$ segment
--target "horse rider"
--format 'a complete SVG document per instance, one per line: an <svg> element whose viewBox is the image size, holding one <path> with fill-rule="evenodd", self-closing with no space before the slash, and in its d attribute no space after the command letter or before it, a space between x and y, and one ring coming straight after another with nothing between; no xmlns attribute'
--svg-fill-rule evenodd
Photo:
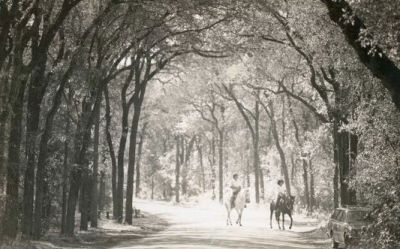
<svg viewBox="0 0 400 249"><path fill-rule="evenodd" d="M241 186L238 179L238 174L234 173L236 174L233 174L233 178L230 187L232 189L231 204L232 209L235 205L235 201L237 196L241 189Z"/></svg>
<svg viewBox="0 0 400 249"><path fill-rule="evenodd" d="M281 179L280 178L277 182L277 188L276 195L277 193L276 198L276 205L280 205L280 202L282 198L286 195L286 193L285 189L283 185L284 185L284 181Z"/></svg>

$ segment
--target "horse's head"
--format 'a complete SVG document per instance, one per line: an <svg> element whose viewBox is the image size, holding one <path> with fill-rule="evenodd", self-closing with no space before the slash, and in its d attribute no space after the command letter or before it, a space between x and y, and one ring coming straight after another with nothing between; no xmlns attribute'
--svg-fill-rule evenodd
<svg viewBox="0 0 400 249"><path fill-rule="evenodd" d="M250 203L250 192L248 188L246 188L245 190L244 188L245 195L245 199L246 203Z"/></svg>

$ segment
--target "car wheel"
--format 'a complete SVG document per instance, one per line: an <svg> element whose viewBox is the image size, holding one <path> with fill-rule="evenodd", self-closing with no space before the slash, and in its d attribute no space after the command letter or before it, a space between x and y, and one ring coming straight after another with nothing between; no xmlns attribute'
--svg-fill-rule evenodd
<svg viewBox="0 0 400 249"><path fill-rule="evenodd" d="M339 246L339 245L335 240L333 236L333 234L331 231L331 244L332 248L338 248Z"/></svg>
<svg viewBox="0 0 400 249"><path fill-rule="evenodd" d="M344 234L344 247L345 249L349 248L349 247L351 243L351 241L348 235L346 234Z"/></svg>

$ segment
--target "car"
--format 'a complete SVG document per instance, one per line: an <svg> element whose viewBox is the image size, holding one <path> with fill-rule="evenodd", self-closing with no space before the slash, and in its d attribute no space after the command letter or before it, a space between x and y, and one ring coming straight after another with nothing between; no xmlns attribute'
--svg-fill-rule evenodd
<svg viewBox="0 0 400 249"><path fill-rule="evenodd" d="M340 246L344 246L346 249L350 244L355 244L359 241L362 230L369 224L369 215L372 210L366 207L352 206L345 206L347 207L336 208L331 216L327 227L328 235L331 239L332 243L332 248L337 248Z"/></svg>

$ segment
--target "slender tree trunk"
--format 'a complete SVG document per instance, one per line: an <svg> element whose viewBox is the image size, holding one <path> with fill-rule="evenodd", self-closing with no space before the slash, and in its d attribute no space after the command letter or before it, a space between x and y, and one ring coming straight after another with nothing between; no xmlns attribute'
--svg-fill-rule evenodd
<svg viewBox="0 0 400 249"><path fill-rule="evenodd" d="M126 107L124 108L123 106L122 121L122 134L120 139L118 152L117 163L117 178L116 201L116 206L115 215L119 223L122 223L123 215L123 199L124 171L124 162L125 148L127 140L128 132L128 111Z"/></svg>
<svg viewBox="0 0 400 249"><path fill-rule="evenodd" d="M200 141L198 141L197 146L198 156L200 169L201 177L201 182L203 194L206 190L206 183L205 172L203 158L203 151L201 146L200 143L199 145Z"/></svg>
<svg viewBox="0 0 400 249"><path fill-rule="evenodd" d="M98 225L97 219L98 207L98 177L99 157L99 153L100 123L100 106L99 106L96 111L96 116L94 132L93 151L93 166L92 179L91 183L92 183L91 195L90 220L91 224L90 222L91 227L97 227Z"/></svg>
<svg viewBox="0 0 400 249"><path fill-rule="evenodd" d="M129 154L129 160L127 176L127 188L126 195L125 220L128 224L132 224L132 217L133 208L132 210L133 192L133 182L135 169L136 151L136 147L138 128L140 119L141 105L143 103L139 99L134 105L134 114L132 120L130 137Z"/></svg>
<svg viewBox="0 0 400 249"><path fill-rule="evenodd" d="M188 149L188 145L187 141L183 136L182 140L182 144L181 151L182 152L181 157L181 174L181 195L184 196L187 194L187 170L186 153Z"/></svg>
<svg viewBox="0 0 400 249"><path fill-rule="evenodd" d="M285 109L285 95L281 95L282 109L282 114L281 112L282 118L281 117L282 126L282 143L285 143L286 130L286 126Z"/></svg>
<svg viewBox="0 0 400 249"><path fill-rule="evenodd" d="M105 201L106 194L105 192L106 186L105 177L105 173L106 172L102 171L100 173L100 179L99 196L98 200L99 208L100 213L102 213L104 211L105 205L106 204ZM100 215L99 214L99 219L100 217Z"/></svg>
<svg viewBox="0 0 400 249"><path fill-rule="evenodd" d="M212 180L211 178L212 192L212 200L214 200L216 199L216 195L215 191L216 185L215 186L216 180L216 173L215 168L216 164L215 147L215 132L212 132L213 135L212 138L210 146L211 154L210 166L211 168L211 174Z"/></svg>
<svg viewBox="0 0 400 249"><path fill-rule="evenodd" d="M310 179L310 212L312 213L316 204L315 197L315 184L314 175L314 171L311 159L309 161Z"/></svg>
<svg viewBox="0 0 400 249"><path fill-rule="evenodd" d="M255 158L259 158L258 151L258 149L254 149L258 147L258 139L254 138L253 139L253 151L252 149L253 155L253 164L255 183L255 191L256 203L259 203L260 201L260 171L258 165L258 160Z"/></svg>
<svg viewBox="0 0 400 249"><path fill-rule="evenodd" d="M224 132L223 130L219 130L219 141L218 145L219 163L219 202L222 203L223 201L223 155L224 137Z"/></svg>
<svg viewBox="0 0 400 249"><path fill-rule="evenodd" d="M334 208L338 208L339 206L339 167L340 169L339 160L339 146L338 139L339 141L338 134L338 129L339 129L338 125L338 121L334 118L333 125L333 134L334 164L334 168L333 185L334 197L333 204Z"/></svg>
<svg viewBox="0 0 400 249"><path fill-rule="evenodd" d="M185 195L187 194L188 186L187 176L190 169L189 168L190 160L194 144L195 140L195 136L193 136L190 140L186 146L186 150L184 160L183 166L184 164L184 168L182 171L182 194Z"/></svg>
<svg viewBox="0 0 400 249"><path fill-rule="evenodd" d="M246 164L246 173L247 183L247 187L249 188L251 183L250 182L250 164L249 159L247 159Z"/></svg>
<svg viewBox="0 0 400 249"><path fill-rule="evenodd" d="M294 180L296 175L296 165L294 157L294 153L291 153L291 165L292 165L290 178L292 185L294 184Z"/></svg>
<svg viewBox="0 0 400 249"><path fill-rule="evenodd" d="M69 135L70 129L70 121L68 116L66 119L66 124L65 133L66 139L64 143L64 149L63 170L62 191L62 199L61 230L61 234L65 234L66 218L67 204L68 180L67 182L68 177L69 167L68 168L69 162L69 139L70 133Z"/></svg>
<svg viewBox="0 0 400 249"><path fill-rule="evenodd" d="M147 124L148 123L144 123L140 135L140 141L139 141L137 157L138 157L137 162L136 169L136 173L135 192L135 196L138 197L140 193L141 189L140 190L141 176L141 165L142 153L145 135Z"/></svg>
<svg viewBox="0 0 400 249"><path fill-rule="evenodd" d="M105 117L106 121L105 131L107 143L111 160L112 167L111 172L112 197L113 209L113 219L117 219L116 213L117 207L117 164L115 154L115 152L110 131L111 121L111 117L110 104L107 86L104 91L104 96L106 104L106 113Z"/></svg>
<svg viewBox="0 0 400 249"><path fill-rule="evenodd" d="M306 207L307 213L311 212L310 211L310 206L311 208L310 201L310 194L308 182L308 168L307 161L304 157L302 160L303 168L303 176L304 192L304 196ZM303 157L305 156L303 155L302 155Z"/></svg>
<svg viewBox="0 0 400 249"><path fill-rule="evenodd" d="M254 154L254 159L253 157L254 163L254 167L259 178L260 194L261 199L264 199L264 183L263 174L261 170L260 164L259 147L259 138L260 140L259 133L259 121L260 115L259 106L260 104L258 98L255 103L254 126L254 148L253 146ZM259 203L259 200L256 202Z"/></svg>
<svg viewBox="0 0 400 249"><path fill-rule="evenodd" d="M181 165L180 158L180 137L178 136L176 136L176 156L175 175L175 199L176 203L179 203L180 199L179 196L180 198L179 192L180 194L180 163Z"/></svg>
<svg viewBox="0 0 400 249"><path fill-rule="evenodd" d="M264 199L265 197L264 179L263 169L260 166L259 170L260 182L260 191L261 189L260 193L261 191L260 195L261 199Z"/></svg>
<svg viewBox="0 0 400 249"><path fill-rule="evenodd" d="M275 145L279 153L281 161L281 167L282 171L285 181L286 190L288 194L291 194L290 181L286 159L285 154L281 146L279 139L279 137L276 125L274 110L272 103L270 101L269 106L270 110L267 112L270 117L272 132L275 141Z"/></svg>
<svg viewBox="0 0 400 249"><path fill-rule="evenodd" d="M154 180L154 174L152 174L151 179L151 200L155 199L154 198L154 185L155 187Z"/></svg>

